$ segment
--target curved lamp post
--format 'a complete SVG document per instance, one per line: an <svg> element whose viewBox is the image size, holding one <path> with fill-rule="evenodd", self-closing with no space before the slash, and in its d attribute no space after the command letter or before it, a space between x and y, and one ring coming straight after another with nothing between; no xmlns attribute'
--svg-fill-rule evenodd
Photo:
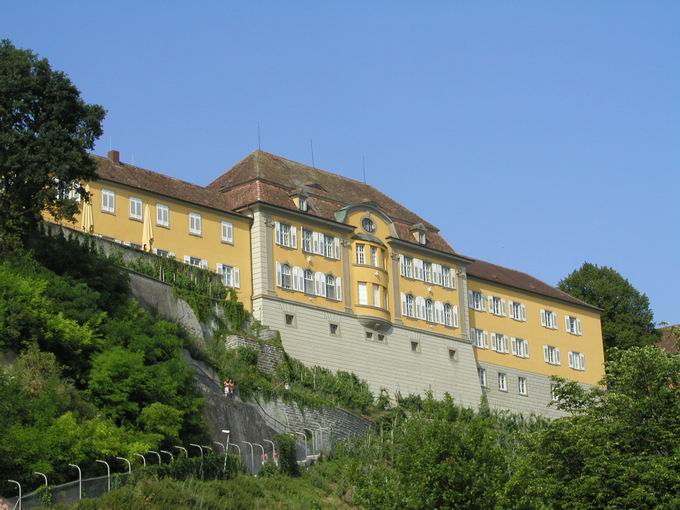
<svg viewBox="0 0 680 510"><path fill-rule="evenodd" d="M147 453L155 454L157 457L159 461L159 465L162 464L161 454L155 451L150 451Z"/></svg>
<svg viewBox="0 0 680 510"><path fill-rule="evenodd" d="M127 458L119 457L114 457L118 460L120 460L126 462L128 467L128 475L130 475L132 474L131 463Z"/></svg>
<svg viewBox="0 0 680 510"><path fill-rule="evenodd" d="M174 446L174 448L180 450L178 451L184 452L186 458L187 456L188 458L188 453L187 449L181 446Z"/></svg>
<svg viewBox="0 0 680 510"><path fill-rule="evenodd" d="M316 448L316 439L315 432L311 429L306 428L302 428L303 431L306 431L310 432L312 439L312 455L314 455L314 452Z"/></svg>
<svg viewBox="0 0 680 510"><path fill-rule="evenodd" d="M106 466L107 472L107 492L110 492L111 488L111 476L109 463L103 460L96 460L97 463L100 463Z"/></svg>
<svg viewBox="0 0 680 510"><path fill-rule="evenodd" d="M276 458L276 453L275 444L273 441L265 439L263 439L263 443L264 442L271 444L272 448L272 458L274 461L276 465L278 465L278 461Z"/></svg>
<svg viewBox="0 0 680 510"><path fill-rule="evenodd" d="M70 467L74 467L78 470L79 494L79 499L82 499L82 472L80 467L74 464L69 464Z"/></svg>
<svg viewBox="0 0 680 510"><path fill-rule="evenodd" d="M251 469L254 475L255 473L254 460L254 456L253 443L247 441L243 441L241 442L247 444L250 446L251 458Z"/></svg>
<svg viewBox="0 0 680 510"><path fill-rule="evenodd" d="M45 490L49 489L48 488L48 480L46 474L45 474L41 472L34 472L34 474L39 475L43 477L45 482Z"/></svg>
<svg viewBox="0 0 680 510"><path fill-rule="evenodd" d="M264 463L264 459L265 453L264 448L261 444L255 443L253 443L253 444L261 449L262 453L260 458L261 462L261 467Z"/></svg>
<svg viewBox="0 0 680 510"><path fill-rule="evenodd" d="M305 453L305 460L308 456L308 452L307 439L307 435L302 432L298 432L294 433L296 434L303 437L304 441Z"/></svg>
<svg viewBox="0 0 680 510"><path fill-rule="evenodd" d="M6 481L16 484L18 487L18 495L19 493L18 500L18 506L14 506L19 510L21 510L22 506L22 489L21 485L18 481L12 480L11 479Z"/></svg>
<svg viewBox="0 0 680 510"><path fill-rule="evenodd" d="M143 466L146 467L146 460L144 456L144 455L136 453L135 455L141 458L142 460Z"/></svg>
<svg viewBox="0 0 680 510"><path fill-rule="evenodd" d="M170 458L170 463L172 464L174 461L174 456L170 451L164 450L160 450L161 453L167 454Z"/></svg>

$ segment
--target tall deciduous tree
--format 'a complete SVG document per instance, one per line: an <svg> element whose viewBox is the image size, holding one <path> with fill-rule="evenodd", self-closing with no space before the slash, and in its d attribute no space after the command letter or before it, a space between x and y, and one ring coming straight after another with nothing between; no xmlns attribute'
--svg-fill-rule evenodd
<svg viewBox="0 0 680 510"><path fill-rule="evenodd" d="M52 69L48 61L27 50L17 48L8 40L1 40L0 45L0 249L12 249L21 246L22 237L34 230L45 210L57 218L72 218L77 211L76 196L86 198L85 191L76 187L78 181L95 179L97 166L87 152L93 148L95 140L102 134L101 124L106 112L101 106L87 104L81 99L79 91L63 72Z"/></svg>
<svg viewBox="0 0 680 510"><path fill-rule="evenodd" d="M653 312L650 308L648 297L640 292L626 279L613 268L585 263L580 268L569 275L559 283L559 288L573 296L604 310L602 317L602 327L605 350L615 347L627 349L633 346L648 345L658 341L659 335L655 328Z"/></svg>

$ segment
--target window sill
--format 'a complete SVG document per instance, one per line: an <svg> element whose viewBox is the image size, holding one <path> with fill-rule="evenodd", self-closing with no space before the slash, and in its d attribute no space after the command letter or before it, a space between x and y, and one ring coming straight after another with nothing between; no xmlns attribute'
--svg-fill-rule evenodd
<svg viewBox="0 0 680 510"><path fill-rule="evenodd" d="M354 305L354 306L362 308L372 309L386 313L389 313L389 310L384 308L372 305L364 304L360 304L358 303Z"/></svg>
<svg viewBox="0 0 680 510"><path fill-rule="evenodd" d="M387 270L379 266L374 266L370 264L366 264L354 263L352 265L355 267L372 269L377 270L383 273L387 274Z"/></svg>
<svg viewBox="0 0 680 510"><path fill-rule="evenodd" d="M294 247L284 245L277 243L274 245L280 248L292 251L297 251L297 248L292 248Z"/></svg>
<svg viewBox="0 0 680 510"><path fill-rule="evenodd" d="M170 230L170 226L169 225L165 225L156 223L156 225L157 227L165 229Z"/></svg>
<svg viewBox="0 0 680 510"><path fill-rule="evenodd" d="M192 236L202 238L202 233L191 232L190 230L189 235Z"/></svg>
<svg viewBox="0 0 680 510"><path fill-rule="evenodd" d="M230 246L234 246L234 242L233 241L229 241L222 239L221 242L221 244L229 245Z"/></svg>
<svg viewBox="0 0 680 510"><path fill-rule="evenodd" d="M143 220L142 218L130 217L129 216L129 220L141 223L143 222Z"/></svg>
<svg viewBox="0 0 680 510"><path fill-rule="evenodd" d="M110 211L102 209L101 208L101 213L106 214L112 215L115 216L116 214L114 209L114 211Z"/></svg>

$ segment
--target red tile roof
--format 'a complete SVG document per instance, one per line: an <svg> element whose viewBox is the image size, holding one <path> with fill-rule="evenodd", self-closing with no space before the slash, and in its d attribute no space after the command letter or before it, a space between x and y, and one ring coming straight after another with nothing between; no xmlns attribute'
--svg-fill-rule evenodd
<svg viewBox="0 0 680 510"><path fill-rule="evenodd" d="M399 239L414 244L411 229L420 223L427 229L427 247L446 253L458 255L441 235L436 227L370 185L261 151L254 151L206 187L183 181L152 171L124 163L115 163L107 158L95 156L100 178L210 208L235 214L251 204L262 202L288 209L298 211L292 199L295 194L301 192L307 195L310 208L309 215L336 221L335 213L347 205L365 202L375 204L393 220ZM581 306L597 309L527 274L476 259L466 268L469 276L483 279Z"/></svg>
<svg viewBox="0 0 680 510"><path fill-rule="evenodd" d="M529 292L539 294L562 301L598 310L600 309L576 298L526 273L518 271L477 259L465 268L469 276L505 285Z"/></svg>

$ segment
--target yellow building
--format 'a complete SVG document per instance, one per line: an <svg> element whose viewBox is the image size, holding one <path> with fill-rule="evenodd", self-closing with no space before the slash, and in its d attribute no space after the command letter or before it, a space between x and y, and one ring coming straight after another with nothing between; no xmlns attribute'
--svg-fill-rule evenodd
<svg viewBox="0 0 680 510"><path fill-rule="evenodd" d="M547 406L553 396L550 376L556 375L588 385L597 384L603 373L603 350L600 323L600 311L528 275L458 254L431 224L369 185L260 151L252 153L205 188L120 162L117 151L111 151L108 158L97 158L100 180L88 184L92 193L94 234L141 249L143 214L148 205L153 219L155 253L221 273L225 284L236 288L239 298L261 323L280 330L285 349L307 364L353 372L368 381L374 391L384 388L394 395L432 391L438 398L449 392L462 405L476 407L484 393L493 407L552 415L557 412Z"/></svg>

